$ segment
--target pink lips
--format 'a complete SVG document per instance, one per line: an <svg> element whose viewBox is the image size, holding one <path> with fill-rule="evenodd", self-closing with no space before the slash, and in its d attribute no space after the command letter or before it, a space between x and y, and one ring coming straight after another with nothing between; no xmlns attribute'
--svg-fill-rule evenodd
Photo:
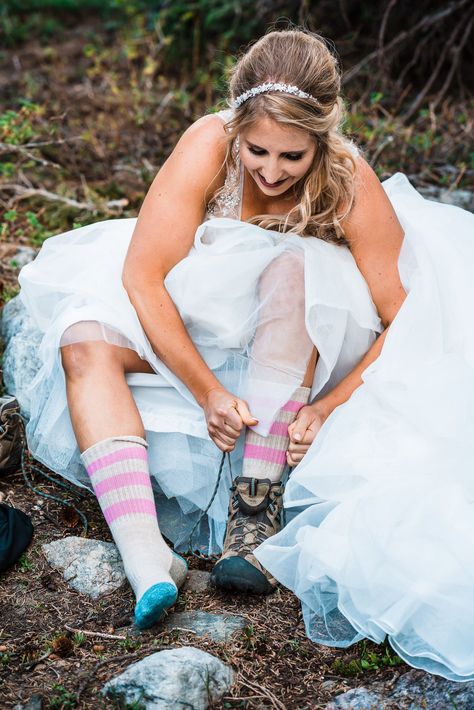
<svg viewBox="0 0 474 710"><path fill-rule="evenodd" d="M275 183L269 183L257 172L258 175L260 180L265 187L270 188L274 188L278 187L285 182L287 178L284 179Z"/></svg>

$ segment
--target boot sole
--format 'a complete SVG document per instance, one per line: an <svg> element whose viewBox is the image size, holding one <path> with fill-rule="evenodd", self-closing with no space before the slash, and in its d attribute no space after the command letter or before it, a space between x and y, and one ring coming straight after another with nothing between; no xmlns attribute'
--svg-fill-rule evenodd
<svg viewBox="0 0 474 710"><path fill-rule="evenodd" d="M241 557L236 556L219 561L215 566L211 574L211 584L216 587L224 590L260 594L269 594L276 590L263 574L249 562Z"/></svg>

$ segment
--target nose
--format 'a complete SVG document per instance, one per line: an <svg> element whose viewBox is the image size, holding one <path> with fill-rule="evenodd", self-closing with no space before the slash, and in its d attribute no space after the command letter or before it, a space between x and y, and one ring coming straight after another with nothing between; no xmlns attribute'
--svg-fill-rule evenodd
<svg viewBox="0 0 474 710"><path fill-rule="evenodd" d="M269 159L271 160L267 160L260 171L264 178L268 183L273 183L277 182L282 179L281 171L277 159L273 160Z"/></svg>

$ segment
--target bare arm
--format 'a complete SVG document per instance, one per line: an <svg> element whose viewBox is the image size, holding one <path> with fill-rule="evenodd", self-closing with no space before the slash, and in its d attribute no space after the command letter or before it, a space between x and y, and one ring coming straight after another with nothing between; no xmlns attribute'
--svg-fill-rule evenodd
<svg viewBox="0 0 474 710"><path fill-rule="evenodd" d="M357 170L355 203L344 224L345 235L349 242L350 248L357 265L368 285L374 302L385 329L354 369L335 387L323 397L313 404L301 410L297 420L290 429L291 439L289 465L296 465L302 457L322 424L335 408L349 399L356 388L362 384L361 374L380 355L386 335L392 321L398 312L406 296L398 271L398 259L404 234L391 204L377 177L366 161L360 157Z"/></svg>
<svg viewBox="0 0 474 710"><path fill-rule="evenodd" d="M196 229L203 221L207 196L206 189L219 170L225 154L225 136L221 120L214 116L207 116L193 124L183 135L155 178L142 205L126 258L123 273L123 283L155 353L187 386L198 402L202 401L206 391L220 384L202 359L187 332L177 309L163 284L166 274L190 251Z"/></svg>
<svg viewBox="0 0 474 710"><path fill-rule="evenodd" d="M398 312L406 296L398 271L398 259L404 234L393 208L377 177L366 161L360 158L358 162L358 171L355 204L344 224L345 234L349 242L351 251L358 267L366 281L385 330L375 342L355 369L321 400L320 406L325 408L328 415L337 406L347 400L355 389L362 383L361 374L380 354L389 325Z"/></svg>
<svg viewBox="0 0 474 710"><path fill-rule="evenodd" d="M188 388L205 411L209 432L217 446L223 450L232 450L243 423L256 423L243 402L225 390L200 355L189 335L175 305L165 287L164 280L169 271L187 255L192 245L197 227L203 222L207 200L223 182L224 177L222 169L226 144L222 121L217 116L205 116L187 129L155 178L143 202L125 261L122 280L131 302L155 353Z"/></svg>

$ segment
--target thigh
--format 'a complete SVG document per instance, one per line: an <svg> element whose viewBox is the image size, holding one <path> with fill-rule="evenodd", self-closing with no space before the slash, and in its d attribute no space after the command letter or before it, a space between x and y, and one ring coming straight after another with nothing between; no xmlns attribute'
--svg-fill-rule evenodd
<svg viewBox="0 0 474 710"><path fill-rule="evenodd" d="M92 375L101 371L129 373L141 373L154 374L155 372L148 362L139 357L138 353L130 348L108 343L102 340L85 340L68 344L60 347L62 363L67 375L83 377Z"/></svg>

